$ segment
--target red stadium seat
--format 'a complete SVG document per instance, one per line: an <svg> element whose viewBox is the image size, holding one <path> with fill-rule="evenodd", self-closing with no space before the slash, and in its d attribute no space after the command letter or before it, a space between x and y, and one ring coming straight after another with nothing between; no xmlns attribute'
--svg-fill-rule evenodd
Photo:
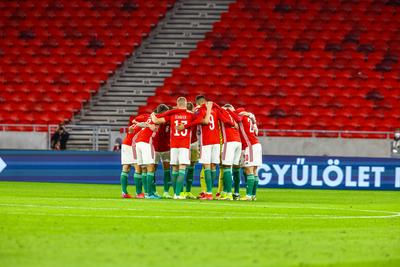
<svg viewBox="0 0 400 267"><path fill-rule="evenodd" d="M92 93L96 92L99 87L126 57L133 52L134 47L138 46L144 36L148 35L151 29L172 5L175 0L155 0L137 1L137 9L127 12L122 7L125 2L121 0L111 1L90 1L76 0L72 1L62 0L56 2L27 0L16 3L11 1L5 6L15 6L22 19L16 24L13 17L14 11L4 12L0 2L0 28L4 30L5 38L0 38L0 62L1 122L14 123L57 123L71 118L73 113L79 111L83 102L87 102ZM5 112L14 113L8 108L12 105L23 113L11 116L3 116ZM66 112L57 112L57 116L47 112L55 108ZM56 12L50 8L53 5L59 5ZM38 110L30 114L23 114L29 110Z"/></svg>
<svg viewBox="0 0 400 267"><path fill-rule="evenodd" d="M190 95L205 94L222 103L229 101L233 105L246 107L254 112L263 128L278 128L346 130L389 130L394 128L399 119L386 119L386 115L375 121L381 112L377 107L384 108L390 114L396 114L395 109L399 100L390 97L400 95L400 75L398 59L400 55L399 39L395 33L397 29L391 26L400 24L400 16L387 16L375 11L384 8L396 12L396 7L385 6L384 2L376 2L371 6L368 1L329 1L329 8L336 12L318 13L323 6L318 2L292 1L299 8L283 14L275 11L275 7L283 1L278 0L268 1L253 1L239 0L229 6L229 11L223 14L220 22L215 23L213 29L190 55L166 82L164 86L158 88L152 100L153 105L160 103L161 95L186 95L190 89ZM217 37L221 39L226 38L230 40L217 60L208 56L213 53L213 40ZM385 58L389 58L389 48L395 59L384 64L391 66L391 71L380 71L376 68ZM268 117L272 109L278 107L285 111L289 117L278 119ZM384 99L370 100L366 99L368 92L378 90ZM336 135L324 134L320 136L336 137ZM257 9L256 13L249 13L252 8ZM187 80L182 78L183 72ZM188 86L182 87L182 82Z"/></svg>

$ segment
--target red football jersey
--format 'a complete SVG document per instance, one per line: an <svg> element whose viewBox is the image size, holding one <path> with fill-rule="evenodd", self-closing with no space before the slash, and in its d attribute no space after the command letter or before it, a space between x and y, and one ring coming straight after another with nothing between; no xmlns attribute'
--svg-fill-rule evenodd
<svg viewBox="0 0 400 267"><path fill-rule="evenodd" d="M229 126L222 122L221 125L222 135L225 143L226 142L241 142L241 139L239 129L234 128L233 126ZM226 111L225 111L227 116L230 118L232 124L234 124L235 121L231 115Z"/></svg>
<svg viewBox="0 0 400 267"><path fill-rule="evenodd" d="M153 139L153 142L155 151L160 152L165 152L170 150L170 125L168 124L161 124L156 134Z"/></svg>
<svg viewBox="0 0 400 267"><path fill-rule="evenodd" d="M185 125L193 121L195 118L192 113L186 110L174 109L176 110L170 110L158 116L160 117L164 117L166 121L170 123L170 148L190 148L192 131L189 129L185 129L181 131L178 131L177 126L181 124Z"/></svg>
<svg viewBox="0 0 400 267"><path fill-rule="evenodd" d="M253 128L253 124L252 120L248 117L247 116L243 116L241 122L239 125L242 142L242 148L245 148L251 145L253 145L259 143Z"/></svg>
<svg viewBox="0 0 400 267"><path fill-rule="evenodd" d="M151 144L153 143L153 139L156 134L158 127L159 126L157 126L155 131L154 131L147 127L146 128L142 128L139 132L136 139L136 143L143 142ZM146 123L155 125L154 124L151 119L152 118L148 118L146 122Z"/></svg>
<svg viewBox="0 0 400 267"><path fill-rule="evenodd" d="M211 112L209 120L209 124L200 126L200 139L201 145L207 145L220 144L220 127L218 121L220 121L226 124L226 126L232 126L235 124L230 119L227 114L221 113L220 107L214 103ZM191 123L186 126L191 127L194 125L200 124L207 112L205 105L199 106L201 107L196 107L195 112L196 119Z"/></svg>
<svg viewBox="0 0 400 267"><path fill-rule="evenodd" d="M131 133L127 133L122 143L122 144L131 146L135 138L136 140L137 134L141 131L139 130L143 129L136 125L135 127L134 125L133 132ZM130 117L129 125L130 127L133 123L132 121L134 120L138 122L145 122L147 119L148 121L149 115L147 114L143 114L133 118L133 116Z"/></svg>
<svg viewBox="0 0 400 267"><path fill-rule="evenodd" d="M205 125L201 125L200 130L200 138L201 144L202 146L207 145L220 144L220 127L218 121L218 111L214 108L212 108L212 109L209 120L209 124ZM206 116L206 110L202 110L204 111L200 113L203 118L205 114Z"/></svg>
<svg viewBox="0 0 400 267"><path fill-rule="evenodd" d="M191 128L192 133L190 134L192 134L191 137L191 142L192 144L197 142L198 140L198 126L195 126Z"/></svg>

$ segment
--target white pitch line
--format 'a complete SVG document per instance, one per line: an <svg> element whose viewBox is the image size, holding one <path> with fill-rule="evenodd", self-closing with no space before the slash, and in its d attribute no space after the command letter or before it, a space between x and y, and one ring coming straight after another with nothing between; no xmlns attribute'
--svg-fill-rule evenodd
<svg viewBox="0 0 400 267"><path fill-rule="evenodd" d="M367 212L372 213L383 213L395 215L400 212L394 211L373 210L357 209L347 208L325 207L307 206L309 207L301 206L277 205L271 205L252 203L246 203L233 201L231 204L221 202L223 201L198 201L188 200L172 201L152 200L148 201L144 200L134 200L133 203L138 203L155 204L153 203L161 204L161 203L170 205L173 204L203 205L214 206L226 206L234 208L241 207L266 208L277 208L300 209L305 209L328 210L355 211ZM57 200L78 200L101 201L114 201L123 202L124 200L112 198L81 198L59 197L38 197L34 199Z"/></svg>
<svg viewBox="0 0 400 267"><path fill-rule="evenodd" d="M30 204L7 203L0 203L0 206L9 207L21 207L42 208L65 209L91 210L102 210L125 211L149 211L148 209L140 208L128 208L120 207L122 208L108 207L99 207L77 206L66 206L52 205ZM200 210L183 210L169 209L165 209L163 210L156 210L156 212L165 213L204 213L204 211ZM225 211L230 214L243 215L244 213L237 212L233 212ZM208 213L212 213L221 214L221 211L207 211Z"/></svg>
<svg viewBox="0 0 400 267"><path fill-rule="evenodd" d="M67 216L90 217L124 218L182 218L193 219L197 218L206 219L267 219L276 218L280 219L287 218L295 218L304 219L308 218L331 219L374 219L389 218L400 217L400 213L389 212L385 212L389 215L373 215L369 216L345 215L341 216L325 214L296 215L285 214L269 213L268 216L226 216L222 215L218 216L185 216L187 215L180 216L158 215L91 215L69 214L40 213L24 212L26 213L17 213L13 212L9 213L6 212L5 214L20 214L35 215L58 216ZM128 210L135 211L144 211L144 209L125 209L101 207L69 206L46 205L24 204L0 204L0 206L19 207L51 208L54 209L69 209L92 210L111 210L124 211ZM180 213L182 211L172 210L166 211L166 210L162 212L176 212ZM376 212L374 211L368 211L362 210L365 212Z"/></svg>
<svg viewBox="0 0 400 267"><path fill-rule="evenodd" d="M400 217L400 213L395 215L381 216L324 216L322 217L317 215L293 216L287 216L283 215L275 216L218 216L169 216L153 215L155 216L147 215L100 215L78 214L68 214L46 213L19 212L18 212L10 212L4 214L11 215L23 215L42 216L65 217L69 217L108 218L122 218L127 219L131 218L150 219L198 219L202 220L205 219L216 219L220 220L229 219L255 219L259 220L278 219L337 219L384 219L396 217Z"/></svg>

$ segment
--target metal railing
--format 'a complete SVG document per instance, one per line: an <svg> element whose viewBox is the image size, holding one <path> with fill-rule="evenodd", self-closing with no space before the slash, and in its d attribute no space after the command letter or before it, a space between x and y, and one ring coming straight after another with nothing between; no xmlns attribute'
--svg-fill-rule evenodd
<svg viewBox="0 0 400 267"><path fill-rule="evenodd" d="M321 138L325 137L334 138L368 138L391 139L393 136L393 132L379 131L362 131L340 130L305 130L283 129L259 129L259 136L263 136L265 137L270 136L274 137L278 136L285 137L304 137ZM71 132L78 131L90 131L90 135L88 147L95 151L99 150L100 136L108 135L108 142L114 142L111 139L111 133L114 132L114 133L118 132L122 134L126 134L127 127L109 126L87 125L66 125L67 130ZM58 126L56 125L28 124L0 124L0 131L14 131L37 132L45 132L47 135L47 148L51 149L51 137ZM74 139L73 132L69 139Z"/></svg>

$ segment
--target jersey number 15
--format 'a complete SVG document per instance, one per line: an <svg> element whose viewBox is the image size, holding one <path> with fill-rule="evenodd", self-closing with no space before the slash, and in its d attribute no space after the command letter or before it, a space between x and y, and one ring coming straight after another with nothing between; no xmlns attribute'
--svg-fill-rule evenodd
<svg viewBox="0 0 400 267"><path fill-rule="evenodd" d="M179 130L177 129L179 124L181 123L185 125L187 124L187 121L185 120L183 120L179 122L179 120L175 120L174 123L175 121L175 129L174 136L186 136L188 132L188 131L189 130L185 129L181 131L177 131Z"/></svg>

